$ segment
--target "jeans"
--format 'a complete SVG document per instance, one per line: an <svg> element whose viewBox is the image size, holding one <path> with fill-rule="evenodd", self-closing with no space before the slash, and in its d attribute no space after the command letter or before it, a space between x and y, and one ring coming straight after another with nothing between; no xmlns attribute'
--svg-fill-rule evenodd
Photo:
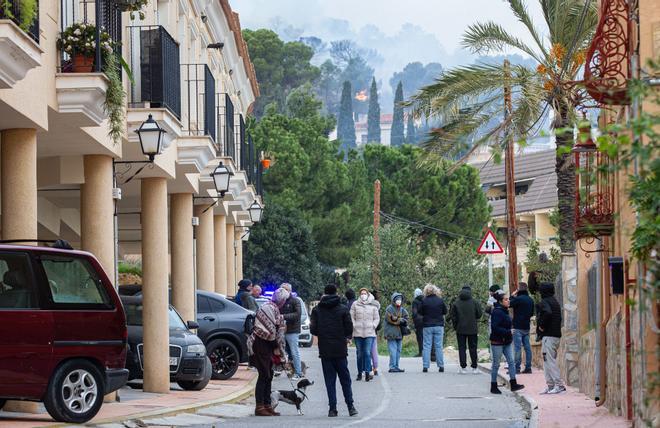
<svg viewBox="0 0 660 428"><path fill-rule="evenodd" d="M399 364L402 348L402 339L388 339L389 361L389 369L399 369Z"/></svg>
<svg viewBox="0 0 660 428"><path fill-rule="evenodd" d="M350 376L347 357L333 359L327 358L321 358L324 379L329 402L329 409L336 410L337 403L336 394L336 379L338 376L341 385L345 402L349 407L353 405L353 401Z"/></svg>
<svg viewBox="0 0 660 428"><path fill-rule="evenodd" d="M564 385L560 376L560 372L557 361L557 353L560 341L560 338L554 337L546 337L548 336L542 338L542 349L545 380L549 388L558 387L563 387Z"/></svg>
<svg viewBox="0 0 660 428"><path fill-rule="evenodd" d="M285 335L285 339L288 351L292 361L295 373L298 376L302 376L301 359L299 349L299 333L290 333Z"/></svg>
<svg viewBox="0 0 660 428"><path fill-rule="evenodd" d="M530 341L529 330L513 329L513 338L515 350L515 364L517 372L521 370L522 356L522 349L524 346L525 354L525 369L531 369L532 363L532 353Z"/></svg>
<svg viewBox="0 0 660 428"><path fill-rule="evenodd" d="M378 361L377 336L373 338L371 349L371 352L372 366L374 370L378 370Z"/></svg>
<svg viewBox="0 0 660 428"><path fill-rule="evenodd" d="M515 363L513 355L513 348L512 344L504 345L498 345L492 344L491 347L493 356L491 370L491 382L496 384L497 380L497 376L500 364L501 357L504 355L508 365L509 371L509 377L511 381L516 379Z"/></svg>
<svg viewBox="0 0 660 428"><path fill-rule="evenodd" d="M471 368L477 368L477 349L478 335L469 335L457 334L458 349L460 366L463 368L467 368L467 362L466 349L469 349L471 364Z"/></svg>
<svg viewBox="0 0 660 428"><path fill-rule="evenodd" d="M436 361L438 368L444 367L443 352L443 346L444 326L435 326L431 327L424 327L423 332L423 368L429 368L430 364L431 348L435 344L436 357Z"/></svg>
<svg viewBox="0 0 660 428"><path fill-rule="evenodd" d="M372 352L371 350L374 337L354 337L355 342L356 346L357 356L357 366L358 374L365 372L371 372L372 368Z"/></svg>

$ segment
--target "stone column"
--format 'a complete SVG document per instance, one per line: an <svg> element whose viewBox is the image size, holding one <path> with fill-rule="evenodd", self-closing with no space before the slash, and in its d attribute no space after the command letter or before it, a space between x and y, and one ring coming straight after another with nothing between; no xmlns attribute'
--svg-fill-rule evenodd
<svg viewBox="0 0 660 428"><path fill-rule="evenodd" d="M237 230L236 237L236 280L239 281L243 278L243 244L242 237L245 232L242 228Z"/></svg>
<svg viewBox="0 0 660 428"><path fill-rule="evenodd" d="M2 238L6 240L15 239L38 239L37 226L37 142L35 129L9 129L0 132L1 148L1 196L2 214L1 218Z"/></svg>
<svg viewBox="0 0 660 428"><path fill-rule="evenodd" d="M215 291L214 264L214 237L213 210L209 209L204 212L208 205L197 206L197 215L199 219L199 225L197 228L197 234L196 238L197 246L196 250L197 258L197 283L198 289L211 292Z"/></svg>
<svg viewBox="0 0 660 428"><path fill-rule="evenodd" d="M178 193L170 196L171 270L172 303L184 319L184 321L195 320L195 292L193 258L193 228L192 224L193 208L193 199L192 194L186 193Z"/></svg>
<svg viewBox="0 0 660 428"><path fill-rule="evenodd" d="M165 393L169 392L169 338L168 315L168 233L167 210L167 183L165 178L144 178L141 183L142 229L143 305L144 371L144 392Z"/></svg>
<svg viewBox="0 0 660 428"><path fill-rule="evenodd" d="M227 276L226 235L226 216L222 215L214 215L214 228L215 238L214 242L215 260L215 291L220 294L227 295L228 289Z"/></svg>
<svg viewBox="0 0 660 428"><path fill-rule="evenodd" d="M562 335L559 352L559 364L563 380L569 385L578 387L579 381L579 357L578 359L579 347L578 314L577 295L577 257L575 253L562 253L561 257L562 273L562 300L561 302L563 311L562 322Z"/></svg>
<svg viewBox="0 0 660 428"><path fill-rule="evenodd" d="M237 282L235 268L235 250L234 245L235 229L234 224L226 224L226 253L227 275L227 296L234 296L237 288Z"/></svg>
<svg viewBox="0 0 660 428"><path fill-rule="evenodd" d="M114 205L112 195L113 182L112 171L112 157L103 155L85 155L84 160L84 175L85 181L81 188L81 246L83 250L91 252L97 257L112 282L115 280L115 253L114 230Z"/></svg>

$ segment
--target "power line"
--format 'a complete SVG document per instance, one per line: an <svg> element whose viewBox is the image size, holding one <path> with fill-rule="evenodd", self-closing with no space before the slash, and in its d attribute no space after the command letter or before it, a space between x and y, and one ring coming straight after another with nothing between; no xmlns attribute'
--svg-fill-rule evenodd
<svg viewBox="0 0 660 428"><path fill-rule="evenodd" d="M448 231L431 226L415 221L407 219L391 214L386 213L381 211L381 215L390 221L405 224L412 226L420 227L438 232L439 233L455 237L463 238L474 241L481 241L477 238Z"/></svg>

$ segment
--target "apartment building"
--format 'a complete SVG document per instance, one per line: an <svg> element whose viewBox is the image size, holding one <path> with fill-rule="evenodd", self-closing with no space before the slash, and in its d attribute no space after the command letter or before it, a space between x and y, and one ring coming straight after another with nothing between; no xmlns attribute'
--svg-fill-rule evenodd
<svg viewBox="0 0 660 428"><path fill-rule="evenodd" d="M239 18L226 0L9 0L0 9L0 233L3 240L67 239L74 247L96 254L109 276L116 279L116 261L124 255L139 255L142 261L145 329L144 362L144 390L155 392L169 392L167 290L172 289L172 302L185 319L194 319L194 287L233 296L242 272L243 240L258 208L262 206L260 158L246 131L246 118L260 90L241 33ZM222 177L230 179L225 189L218 187Z"/></svg>

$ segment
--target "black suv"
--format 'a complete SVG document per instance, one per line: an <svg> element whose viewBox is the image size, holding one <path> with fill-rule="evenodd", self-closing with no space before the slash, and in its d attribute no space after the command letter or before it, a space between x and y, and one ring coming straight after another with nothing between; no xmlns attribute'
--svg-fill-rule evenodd
<svg viewBox="0 0 660 428"><path fill-rule="evenodd" d="M203 390L208 384L212 374L211 364L206 354L206 349L200 338L189 330L197 328L197 323L190 321L186 324L172 306L169 306L169 341L170 379L186 390ZM127 322L129 348L125 367L129 370L129 380L143 379L143 339L142 296L120 296L123 304Z"/></svg>
<svg viewBox="0 0 660 428"><path fill-rule="evenodd" d="M213 379L225 380L231 378L237 370L239 363L246 362L248 358L246 345L247 339L246 330L250 330L254 322L254 313L227 299L220 294L197 290L197 319L199 326L197 333L205 344L213 369Z"/></svg>

